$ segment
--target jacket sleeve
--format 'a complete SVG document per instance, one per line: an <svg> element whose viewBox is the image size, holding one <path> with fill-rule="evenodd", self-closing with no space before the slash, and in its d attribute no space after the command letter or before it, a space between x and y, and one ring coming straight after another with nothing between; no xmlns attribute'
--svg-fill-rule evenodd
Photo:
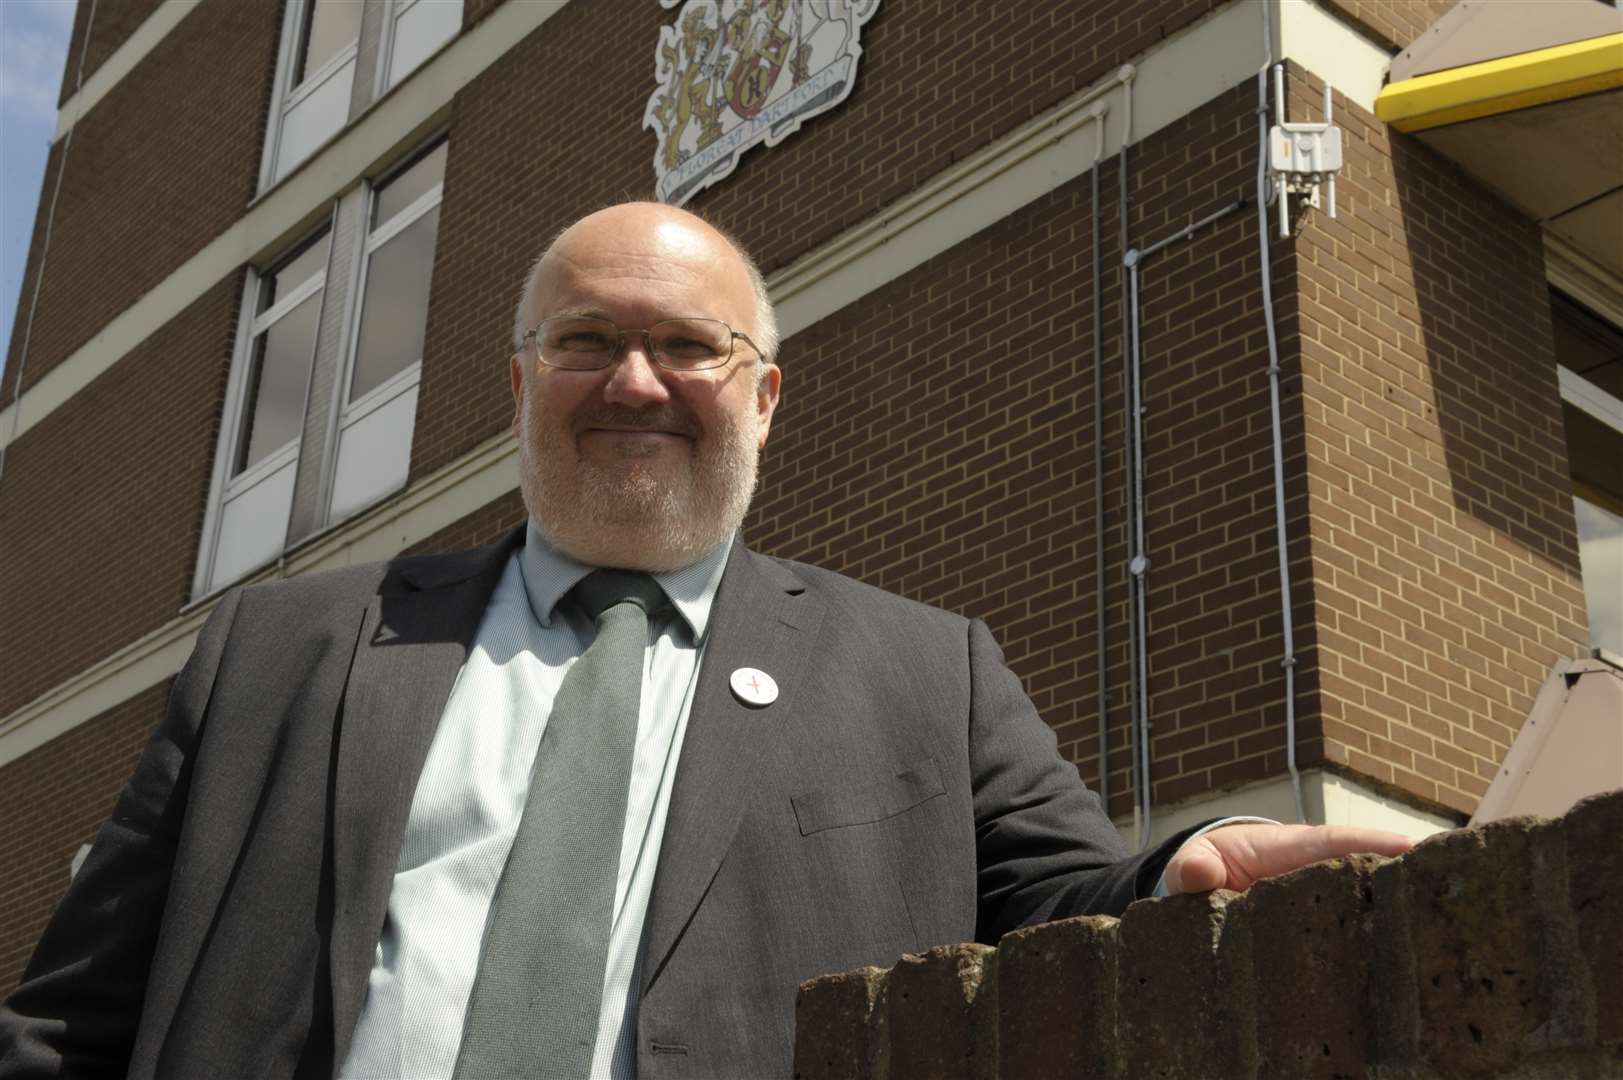
<svg viewBox="0 0 1623 1080"><path fill-rule="evenodd" d="M127 1071L145 994L148 972L163 916L189 785L192 759L216 673L241 595L234 590L222 600L205 624L191 656L173 685L168 708L86 859L44 931L20 984L0 1006L0 1080L53 1077L123 1077Z"/></svg>
<svg viewBox="0 0 1623 1080"><path fill-rule="evenodd" d="M984 623L972 621L968 637L972 692L969 738L976 832L978 906L976 939L993 945L1006 932L1026 925L1084 914L1120 915L1133 900L1151 895L1164 866L1191 830L1186 830L1138 855L1130 855L1097 798L1080 780L1073 765L1059 756L1055 734L1037 713Z"/></svg>

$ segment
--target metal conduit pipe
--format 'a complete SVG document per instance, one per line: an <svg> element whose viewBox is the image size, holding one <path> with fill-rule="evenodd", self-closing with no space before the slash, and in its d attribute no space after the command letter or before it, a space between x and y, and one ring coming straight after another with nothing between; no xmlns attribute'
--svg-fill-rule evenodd
<svg viewBox="0 0 1623 1080"><path fill-rule="evenodd" d="M1123 257L1128 295L1126 338L1129 344L1128 399L1131 485L1131 536L1133 551L1128 568L1132 579L1134 676L1135 684L1133 717L1137 765L1135 810L1139 828L1138 851L1147 849L1151 834L1150 736L1151 724L1148 711L1147 632L1147 599L1146 576L1149 565L1146 541L1143 452L1142 354L1139 309L1139 279L1144 260L1172 244L1192 237L1199 230L1242 208L1246 200L1237 200L1140 251L1128 248Z"/></svg>
<svg viewBox="0 0 1623 1080"><path fill-rule="evenodd" d="M1137 70L1131 65L1125 65L1117 74L1127 87L1127 99L1122 142L1118 158L1119 247L1124 254L1128 249L1129 194L1128 189L1128 158L1131 141L1131 81ZM1135 718L1129 725L1129 741L1130 761L1137 760L1137 734L1136 713L1140 687L1137 675L1137 635L1129 632L1130 655L1129 708ZM1122 359L1123 401L1128 401L1129 383L1128 373L1131 363L1131 345L1126 322L1129 300L1127 276L1124 272L1121 283ZM1135 829L1141 829L1138 790L1141 785L1138 779L1136 766L1130 764L1128 774L1135 795L1134 815ZM1130 627L1135 618L1136 601L1130 588L1128 602ZM1130 444L1124 452L1124 467L1132 470ZM1129 491L1132 482L1129 474L1128 483ZM1130 529L1130 521L1123 524ZM1130 441L1130 435L1123 434Z"/></svg>
<svg viewBox="0 0 1623 1080"><path fill-rule="evenodd" d="M1142 466L1142 417L1138 296L1139 251L1130 248L1125 254L1123 262L1127 272L1129 300L1127 309L1129 353L1128 383L1130 499L1130 538L1133 552L1129 562L1133 616L1133 723L1136 764L1135 789L1138 830L1138 851L1147 848L1151 832L1147 663L1147 618L1145 580L1148 562L1144 549Z"/></svg>
<svg viewBox="0 0 1623 1080"><path fill-rule="evenodd" d="M1101 808L1108 816L1108 693L1106 669L1106 599L1104 529L1102 367L1101 280L1102 262L1100 232L1101 225L1099 167L1104 155L1104 115L1107 110L1104 102L1100 102L1095 126L1096 142L1091 174L1091 205L1093 248L1092 316L1093 328L1093 358L1094 486L1096 510L1095 547L1096 655L1099 773L1097 788Z"/></svg>
<svg viewBox="0 0 1623 1080"><path fill-rule="evenodd" d="M1256 198L1263 311L1269 355L1269 381L1277 551L1280 587L1285 701L1287 765L1298 822L1307 823L1296 751L1296 726L1294 672L1296 664L1293 631L1291 582L1288 559L1279 377L1280 364L1272 298L1267 201L1267 171L1269 128L1267 93L1267 73L1273 57L1269 3L1261 5L1263 22L1263 62L1257 73L1259 142L1256 182ZM1276 122L1284 122L1283 64L1274 66L1278 83ZM1282 220L1285 212L1284 199L1280 199Z"/></svg>

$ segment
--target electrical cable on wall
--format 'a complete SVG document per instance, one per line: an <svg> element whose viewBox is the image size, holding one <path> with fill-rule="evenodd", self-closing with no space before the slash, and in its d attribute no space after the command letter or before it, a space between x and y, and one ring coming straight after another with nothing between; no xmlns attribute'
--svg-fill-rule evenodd
<svg viewBox="0 0 1623 1080"><path fill-rule="evenodd" d="M1270 131L1267 100L1267 74L1273 58L1269 4L1262 4L1264 59L1257 75L1258 95L1259 151L1256 185L1256 201L1263 310L1269 357L1269 380L1277 550L1281 597L1285 697L1287 765L1298 822L1307 823L1296 757L1295 666L1290 574L1288 560L1279 379L1280 364L1272 297L1268 215L1269 187L1267 176ZM1284 102L1277 102L1282 123Z"/></svg>

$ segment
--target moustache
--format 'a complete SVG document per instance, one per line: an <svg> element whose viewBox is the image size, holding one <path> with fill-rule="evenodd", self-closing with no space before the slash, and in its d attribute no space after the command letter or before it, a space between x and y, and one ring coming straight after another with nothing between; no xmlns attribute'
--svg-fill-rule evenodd
<svg viewBox="0 0 1623 1080"><path fill-rule="evenodd" d="M635 409L606 405L601 405L584 410L575 416L576 431L594 427L620 427L635 430L668 432L696 439L702 434L702 427L689 413L667 404Z"/></svg>

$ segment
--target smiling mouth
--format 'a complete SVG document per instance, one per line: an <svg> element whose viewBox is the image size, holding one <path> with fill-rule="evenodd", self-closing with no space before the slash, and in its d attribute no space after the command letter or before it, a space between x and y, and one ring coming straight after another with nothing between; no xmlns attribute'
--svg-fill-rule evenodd
<svg viewBox="0 0 1623 1080"><path fill-rule="evenodd" d="M634 436L645 435L669 437L695 441L699 433L697 424L690 419L665 408L649 412L610 412L605 410L580 417L577 430L580 435L595 434Z"/></svg>
<svg viewBox="0 0 1623 1080"><path fill-rule="evenodd" d="M661 434L684 437L691 437L687 431L664 427L647 426L599 425L589 425L584 429L588 431L633 434Z"/></svg>

